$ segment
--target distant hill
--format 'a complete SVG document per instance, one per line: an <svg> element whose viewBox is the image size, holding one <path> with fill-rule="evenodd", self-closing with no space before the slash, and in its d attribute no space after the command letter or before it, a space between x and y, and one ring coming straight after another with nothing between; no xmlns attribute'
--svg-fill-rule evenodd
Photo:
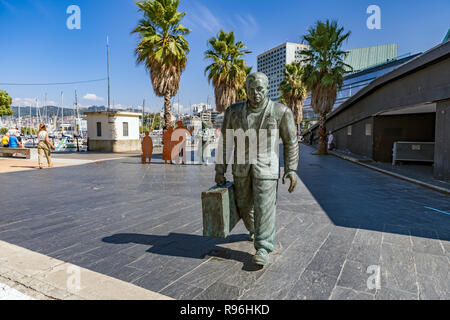
<svg viewBox="0 0 450 320"><path fill-rule="evenodd" d="M49 117L60 116L61 116L61 110L59 110L59 107L53 106L49 106L45 107L40 107L39 110L41 115L47 114ZM37 114L37 109L39 108L33 107L20 107L20 115L21 117L25 117L30 116L30 112L33 117L38 115ZM72 116L76 113L74 109L65 108L64 111L64 116ZM13 118L17 118L19 115L19 108L14 106L11 107L14 113Z"/></svg>
<svg viewBox="0 0 450 320"><path fill-rule="evenodd" d="M61 111L59 107L55 106L48 106L44 107L40 107L39 110L42 115L46 114L50 117L58 116L59 118L61 115ZM21 117L26 117L30 115L30 111L33 117L37 115L37 107L20 107L20 113ZM80 108L80 115L82 115L86 112L91 112L106 111L107 108L104 106L91 106L87 108ZM64 108L64 116L75 116L77 110L70 108ZM111 108L111 110L118 111L129 111L141 113L143 110L135 109L127 109L129 110ZM19 115L19 108L15 106L11 106L14 113L13 118L17 118Z"/></svg>

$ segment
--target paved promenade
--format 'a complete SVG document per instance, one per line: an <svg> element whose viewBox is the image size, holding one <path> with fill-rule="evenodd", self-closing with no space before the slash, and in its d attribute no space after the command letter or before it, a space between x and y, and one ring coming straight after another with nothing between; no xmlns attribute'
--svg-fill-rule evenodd
<svg viewBox="0 0 450 320"><path fill-rule="evenodd" d="M450 197L445 195L368 169L332 156L313 156L311 147L301 145L298 189L292 194L288 194L286 185L280 184L277 218L277 246L268 266L260 271L250 262L254 250L251 243L245 241L246 235L242 221L227 240L202 238L201 192L213 186L214 166L163 166L160 156L156 156L151 167L141 165L138 156L75 166L0 174L0 240L100 273L122 280L176 299L450 299L449 267L450 251ZM381 282L378 288L368 288L367 281L372 274L366 272L369 266L379 266Z"/></svg>

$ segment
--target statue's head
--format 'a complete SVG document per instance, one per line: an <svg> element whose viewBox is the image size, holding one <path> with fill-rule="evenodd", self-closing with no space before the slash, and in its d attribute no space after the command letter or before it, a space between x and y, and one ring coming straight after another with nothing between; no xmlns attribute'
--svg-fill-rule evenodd
<svg viewBox="0 0 450 320"><path fill-rule="evenodd" d="M252 105L257 105L263 102L267 96L269 89L269 79L265 74L260 72L250 74L247 78L246 83L247 95L249 100Z"/></svg>

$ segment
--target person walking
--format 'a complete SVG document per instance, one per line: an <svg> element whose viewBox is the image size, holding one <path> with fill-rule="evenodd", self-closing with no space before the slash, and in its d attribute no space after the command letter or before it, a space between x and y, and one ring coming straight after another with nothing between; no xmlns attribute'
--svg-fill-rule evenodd
<svg viewBox="0 0 450 320"><path fill-rule="evenodd" d="M40 124L38 134L37 133L38 139L38 161L39 169L43 168L42 162L44 155L47 160L48 166L50 168L53 166L51 160L51 153L50 148L55 149L55 146L50 142L49 137L45 124Z"/></svg>

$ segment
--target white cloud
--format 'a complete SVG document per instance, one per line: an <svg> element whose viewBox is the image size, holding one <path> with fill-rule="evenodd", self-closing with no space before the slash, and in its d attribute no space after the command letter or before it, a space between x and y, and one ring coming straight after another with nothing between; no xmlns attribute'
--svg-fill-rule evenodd
<svg viewBox="0 0 450 320"><path fill-rule="evenodd" d="M193 9L185 19L187 25L194 28L197 27L215 35L221 29L228 31L234 30L235 31L242 31L245 36L254 37L259 30L259 26L255 18L250 14L239 14L229 17L224 17L224 20L219 19L209 8L194 1Z"/></svg>
<svg viewBox="0 0 450 320"><path fill-rule="evenodd" d="M35 98L13 98L12 105L17 106L36 106L36 102Z"/></svg>
<svg viewBox="0 0 450 320"><path fill-rule="evenodd" d="M198 3L194 3L195 9L190 14L186 19L188 22L198 26L203 29L207 30L210 33L216 33L222 28L222 24L218 18L206 7Z"/></svg>
<svg viewBox="0 0 450 320"><path fill-rule="evenodd" d="M36 105L36 98L13 98L12 105L14 106L18 106L23 107L30 106L35 107ZM56 102L52 100L47 100L45 104L44 101L38 99L37 102L39 107L46 106L56 106L60 105Z"/></svg>
<svg viewBox="0 0 450 320"><path fill-rule="evenodd" d="M102 101L105 99L101 97L99 97L95 94L94 94L89 93L84 96L83 95L83 99L91 101Z"/></svg>
<svg viewBox="0 0 450 320"><path fill-rule="evenodd" d="M246 36L248 36L252 37L256 35L259 30L259 26L257 22L254 17L250 14L244 15L244 16L237 14L235 16L241 27L240 29L243 31Z"/></svg>

